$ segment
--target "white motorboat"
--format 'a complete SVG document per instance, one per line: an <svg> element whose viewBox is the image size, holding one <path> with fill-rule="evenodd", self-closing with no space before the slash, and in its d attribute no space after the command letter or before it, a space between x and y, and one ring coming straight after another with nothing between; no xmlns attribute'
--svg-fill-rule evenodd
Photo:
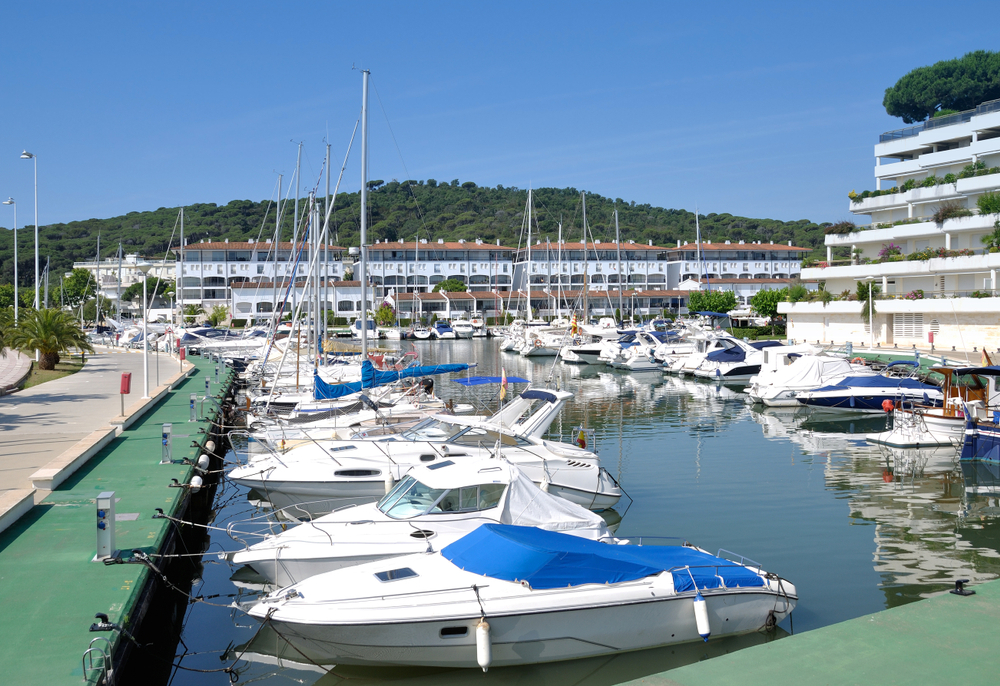
<svg viewBox="0 0 1000 686"><path fill-rule="evenodd" d="M779 349L786 354L811 354L817 352L816 348L809 344L802 344L787 346L778 341L762 341L748 342L728 337L719 340L725 348L706 354L704 361L692 372L696 377L725 381L748 381L760 372L766 355Z"/></svg>
<svg viewBox="0 0 1000 686"><path fill-rule="evenodd" d="M455 319L449 322L455 338L462 339L472 339L475 330L471 322L463 319Z"/></svg>
<svg viewBox="0 0 1000 686"><path fill-rule="evenodd" d="M757 631L783 620L794 608L798 600L795 585L747 560L731 561L691 546L648 546L610 545L541 529L486 523L438 552L409 555L325 573L272 593L249 610L253 617L270 622L283 637L306 654L322 654L338 664L377 665L392 664L476 668L538 663L581 658Z"/></svg>
<svg viewBox="0 0 1000 686"><path fill-rule="evenodd" d="M844 358L825 354L805 355L782 348L765 350L765 360L759 373L751 379L746 393L754 401L773 407L799 407L798 394L831 384L849 376L875 375L870 367L858 364L853 364Z"/></svg>
<svg viewBox="0 0 1000 686"><path fill-rule="evenodd" d="M457 337L454 331L446 320L437 320L431 328L432 337L436 339L456 339Z"/></svg>
<svg viewBox="0 0 1000 686"><path fill-rule="evenodd" d="M602 467L595 452L541 438L571 393L528 389L491 419L437 415L397 435L368 437L362 432L350 440L312 441L261 457L228 473L231 480L263 494L274 507L284 511L284 515L299 518L321 516L336 508L336 499L350 498L357 502L371 502L379 498L413 466L432 462L492 456L497 452L523 470L529 478L549 492L593 510L612 508L622 494L616 480ZM530 415L527 410L537 401L539 407Z"/></svg>
<svg viewBox="0 0 1000 686"><path fill-rule="evenodd" d="M421 325L414 325L410 331L410 335L417 340L429 340L432 336L431 330Z"/></svg>
<svg viewBox="0 0 1000 686"><path fill-rule="evenodd" d="M939 387L921 382L913 377L894 377L881 374L862 376L847 376L832 384L798 394L797 402L815 409L827 410L884 413L903 403L912 405L941 406L943 395ZM887 369L902 365L912 366L916 367L917 363L909 361L896 361L887 365Z"/></svg>
<svg viewBox="0 0 1000 686"><path fill-rule="evenodd" d="M595 540L613 540L603 518L577 505L543 492L515 466L501 460L484 459L459 462L445 461L429 466L414 467L391 492L376 503L346 508L284 531L231 556L233 563L249 566L272 584L286 586L317 574L395 556L441 549L485 523L494 522L524 526L535 526Z"/></svg>
<svg viewBox="0 0 1000 686"><path fill-rule="evenodd" d="M637 331L635 335L634 344L627 347L622 347L608 364L615 368L630 371L649 371L662 369L662 364L653 357L653 352L657 347L665 342L668 337L665 332L649 331Z"/></svg>

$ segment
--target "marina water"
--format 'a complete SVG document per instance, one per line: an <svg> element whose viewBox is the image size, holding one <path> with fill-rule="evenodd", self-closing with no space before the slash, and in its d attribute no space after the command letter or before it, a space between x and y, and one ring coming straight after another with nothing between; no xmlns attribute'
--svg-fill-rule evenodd
<svg viewBox="0 0 1000 686"><path fill-rule="evenodd" d="M750 558L795 583L801 597L798 607L777 631L578 661L479 671L408 668L319 667L311 664L272 632L227 604L254 595L253 585L216 553L242 547L223 530L213 530L203 563L195 569L192 595L206 599L188 606L174 660L181 668L161 673L161 680L179 684L225 684L230 677L220 670L242 655L236 669L241 683L366 684L470 684L475 683L614 684L905 603L953 588L955 578L983 581L1000 575L1000 532L997 502L1000 480L989 468L958 465L955 449L906 450L867 445L864 434L885 429L885 416L824 414L749 406L741 389L647 372L630 374L604 367L565 365L550 358L528 359L499 351L495 339L415 342L423 363L478 362L475 374L526 378L536 387L561 387L576 395L550 429L549 438L575 443L581 426L593 430L602 463L620 482L627 495L617 507L618 537L680 537L712 552L722 548ZM261 515L242 488L224 482L218 490L215 528ZM472 396L462 386L438 376L436 394L462 402L495 399L495 388Z"/></svg>

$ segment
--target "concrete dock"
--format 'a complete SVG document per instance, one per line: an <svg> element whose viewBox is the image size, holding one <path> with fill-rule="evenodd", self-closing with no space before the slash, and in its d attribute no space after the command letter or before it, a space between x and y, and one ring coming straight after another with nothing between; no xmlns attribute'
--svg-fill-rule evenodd
<svg viewBox="0 0 1000 686"><path fill-rule="evenodd" d="M1000 617L1000 579L973 587L975 595L965 597L946 593L903 606L832 625L629 682L629 686L722 686L826 684L888 685L893 684L996 684L999 678L993 656Z"/></svg>

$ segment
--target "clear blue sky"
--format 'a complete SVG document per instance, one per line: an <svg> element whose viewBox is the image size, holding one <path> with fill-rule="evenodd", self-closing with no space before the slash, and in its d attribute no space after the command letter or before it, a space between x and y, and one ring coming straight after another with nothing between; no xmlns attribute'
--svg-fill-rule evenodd
<svg viewBox="0 0 1000 686"><path fill-rule="evenodd" d="M523 3L505 2L315 2L17 3L6 5L0 43L3 117L0 129L0 197L15 196L20 225L33 223L31 163L18 158L23 148L38 154L40 224L197 203L270 198L279 170L288 182L295 163L295 141L304 141L303 188L312 185L320 170L327 132L338 168L360 109L361 77L352 65L372 70L370 178L471 180L481 185L572 187L640 203L759 217L835 221L849 217L847 191L874 188L872 147L880 132L905 125L880 107L884 90L910 69L978 49L998 49L995 3L703 3L639 2ZM360 176L357 148L346 171L344 190L358 189ZM0 207L0 226L11 226L10 207Z"/></svg>

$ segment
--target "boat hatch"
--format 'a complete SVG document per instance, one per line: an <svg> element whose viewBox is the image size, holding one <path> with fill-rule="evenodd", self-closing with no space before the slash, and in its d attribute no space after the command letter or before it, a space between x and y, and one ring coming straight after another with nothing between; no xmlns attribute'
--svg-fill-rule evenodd
<svg viewBox="0 0 1000 686"><path fill-rule="evenodd" d="M440 462L434 465L429 466L426 468L433 470L439 469L448 466L455 464L450 460L445 460L447 461ZM425 461L424 458L429 456L421 456L421 461ZM430 460L434 459L433 456L430 456Z"/></svg>
<svg viewBox="0 0 1000 686"><path fill-rule="evenodd" d="M440 630L440 638L452 638L463 637L468 634L468 627L462 626L457 626L453 627L445 627Z"/></svg>
<svg viewBox="0 0 1000 686"><path fill-rule="evenodd" d="M420 461L423 462L428 462L432 461L436 459L436 455L432 454L424 454L420 456Z"/></svg>
<svg viewBox="0 0 1000 686"><path fill-rule="evenodd" d="M396 569L375 573L376 578L383 582L387 582L397 580L418 576L416 572L409 568L400 568Z"/></svg>

